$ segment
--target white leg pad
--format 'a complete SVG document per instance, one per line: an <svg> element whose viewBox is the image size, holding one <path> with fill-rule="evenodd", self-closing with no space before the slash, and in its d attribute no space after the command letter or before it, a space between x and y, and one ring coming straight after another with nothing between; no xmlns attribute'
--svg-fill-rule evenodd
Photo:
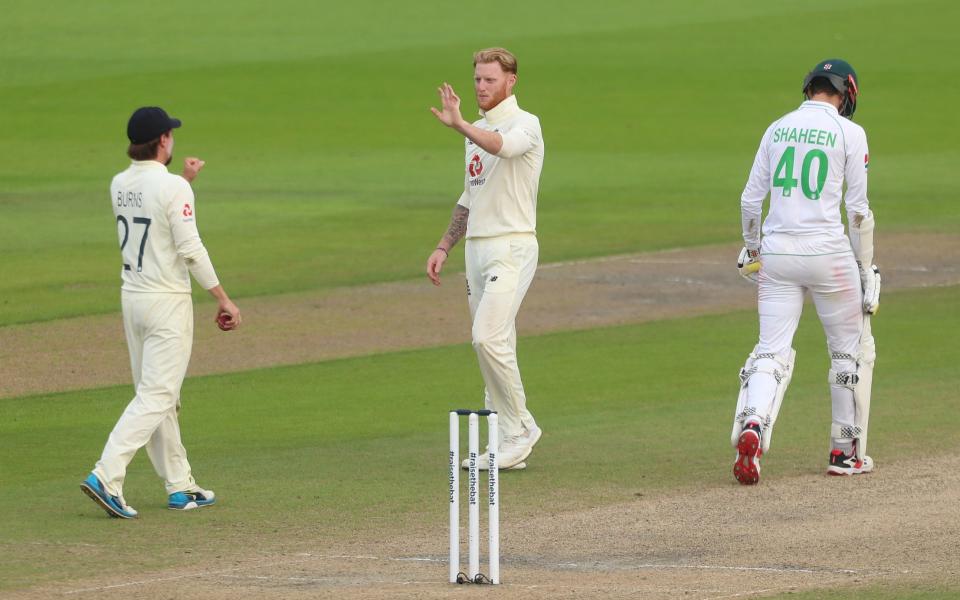
<svg viewBox="0 0 960 600"><path fill-rule="evenodd" d="M757 353L755 348L748 358L739 375L741 385L736 409L731 437L732 446L736 447L745 422L752 417L760 420L762 428L761 442L763 451L768 453L772 434L772 430L778 415L785 394L791 380L795 362L796 351L791 348L787 357L769 353ZM759 371L772 375L777 382L775 397L769 414L763 415L756 414L753 410L747 407L747 392L750 378ZM758 367L756 363L760 359L772 359L778 365L774 368L764 367Z"/></svg>
<svg viewBox="0 0 960 600"><path fill-rule="evenodd" d="M854 373L839 372L832 369L829 372L829 383L842 385L852 390L854 398L855 412L854 427L846 426L834 423L831 429L831 436L835 438L853 438L857 440L856 449L857 457L863 461L867 455L867 438L872 389L872 377L876 357L875 342L872 333L869 314L865 314L864 319L863 331L859 351L856 359L857 367Z"/></svg>

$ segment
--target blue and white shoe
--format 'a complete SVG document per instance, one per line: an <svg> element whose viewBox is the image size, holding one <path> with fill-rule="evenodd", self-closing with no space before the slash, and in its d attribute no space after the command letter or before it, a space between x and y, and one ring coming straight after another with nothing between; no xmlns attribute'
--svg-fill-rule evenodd
<svg viewBox="0 0 960 600"><path fill-rule="evenodd" d="M128 519L136 518L138 514L136 510L126 504L124 500L121 496L113 496L108 493L101 482L92 472L81 484L81 490L105 510L110 517Z"/></svg>
<svg viewBox="0 0 960 600"><path fill-rule="evenodd" d="M170 494L168 500L168 508L174 510L189 510L214 504L216 500L215 495L213 491L196 488L194 490Z"/></svg>

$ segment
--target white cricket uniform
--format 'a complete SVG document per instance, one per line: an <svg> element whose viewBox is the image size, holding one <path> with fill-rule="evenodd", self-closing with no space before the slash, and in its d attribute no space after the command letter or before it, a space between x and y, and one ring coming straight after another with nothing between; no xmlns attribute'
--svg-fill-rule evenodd
<svg viewBox="0 0 960 600"><path fill-rule="evenodd" d="M194 195L189 183L179 175L170 174L164 165L155 161L133 161L130 167L113 178L110 191L117 226L123 264L121 294L124 325L136 393L111 433L93 472L111 495L121 496L127 466L139 448L144 446L158 475L164 479L168 494L197 488L181 441L178 420L181 387L188 365L192 346L193 324L190 273L207 290L220 284L196 228Z"/></svg>
<svg viewBox="0 0 960 600"><path fill-rule="evenodd" d="M544 157L544 144L538 117L520 109L515 96L510 96L494 108L480 114L484 117L473 124L479 128L500 133L504 144L497 155L488 153L468 139L465 143L465 189L458 202L470 211L467 224L465 256L468 300L473 321L472 338L485 384L485 406L498 412L501 437L521 434L523 427L532 428L536 424L527 406L516 355L516 317L523 299L532 282L537 267L536 209L539 180Z"/></svg>
<svg viewBox="0 0 960 600"><path fill-rule="evenodd" d="M868 148L864 128L841 116L832 104L807 100L797 109L772 124L764 134L741 200L743 236L748 247L761 246L758 299L760 332L755 354L773 353L786 358L801 315L805 290L809 290L825 332L833 369L844 372L854 372L863 324L862 293L858 267L841 219L840 204L845 203L849 222L857 215L868 216L867 183ZM761 369L749 379L747 408L758 415L769 415L777 382L762 367L778 368L770 358L760 358L756 363ZM854 426L855 406L851 389L831 383L834 422L844 426ZM760 245L760 224L762 202L769 193L771 206L762 227L763 237Z"/></svg>

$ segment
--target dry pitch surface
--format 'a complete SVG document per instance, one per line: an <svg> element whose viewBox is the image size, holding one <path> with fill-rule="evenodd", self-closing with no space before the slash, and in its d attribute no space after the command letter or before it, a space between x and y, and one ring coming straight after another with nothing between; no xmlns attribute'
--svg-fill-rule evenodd
<svg viewBox="0 0 960 600"><path fill-rule="evenodd" d="M791 591L852 586L958 585L960 457L947 455L916 462L881 461L875 474L853 478L830 478L818 472L792 478L768 479L753 489L736 485L682 493L657 494L612 506L514 521L507 506L502 514L503 585L493 590L446 584L446 529L429 526L388 539L317 540L309 529L290 542L288 554L196 562L189 567L118 578L107 575L15 593L10 598L241 598L444 598L485 597L564 598L756 598ZM453 274L439 291L424 282L390 284L244 301L248 324L241 333L216 336L200 314L194 375L466 341L468 333L460 277ZM755 292L734 275L730 262L736 246L619 257L543 266L524 308L522 331L530 333L678 317L752 307ZM125 383L125 354L118 316L109 315L0 329L2 396ZM960 284L960 236L926 236L921 240L904 235L881 238L885 289ZM522 485L523 472L506 474L503 485ZM90 552L111 552L107 543L91 545Z"/></svg>
<svg viewBox="0 0 960 600"><path fill-rule="evenodd" d="M757 487L744 488L733 482L722 488L642 498L626 503L583 511L546 515L523 522L513 521L506 506L502 518L503 584L497 588L446 584L446 529L440 525L386 539L360 539L329 543L311 539L307 530L289 554L209 563L122 578L103 576L14 594L11 598L170 598L201 597L213 600L236 598L629 598L709 599L759 597L791 591L855 586L958 585L960 570L956 562L960 525L955 512L960 502L960 457L947 455L922 462L882 463L874 474L852 478L832 478L817 472L793 478L767 480ZM522 472L504 476L504 485L522 485Z"/></svg>

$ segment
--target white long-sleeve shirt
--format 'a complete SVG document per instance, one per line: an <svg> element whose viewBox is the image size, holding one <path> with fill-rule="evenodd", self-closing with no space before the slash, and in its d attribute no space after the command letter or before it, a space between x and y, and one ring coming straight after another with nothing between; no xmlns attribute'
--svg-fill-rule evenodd
<svg viewBox="0 0 960 600"><path fill-rule="evenodd" d="M849 222L856 215L866 216L869 212L867 189L868 149L866 135L862 127L840 115L832 104L816 101L804 101L800 107L772 124L763 135L749 178L741 198L743 237L748 247L760 244L760 223L763 199L770 193L770 208L762 226L764 253L828 253L850 251L840 213L841 202L845 203Z"/></svg>
<svg viewBox="0 0 960 600"><path fill-rule="evenodd" d="M538 117L519 108L516 97L511 95L491 110L480 113L484 117L473 124L479 128L500 133L503 139L502 149L496 155L490 154L469 140L465 140L465 168L464 191L457 203L470 210L467 223L466 239L483 238L515 233L535 233L538 186L544 158L544 143Z"/></svg>
<svg viewBox="0 0 960 600"><path fill-rule="evenodd" d="M115 176L111 183L110 191L121 250L123 265L121 269L122 290L129 292L191 293L190 272L204 289L211 289L219 284L215 271L197 230L195 200L190 184L180 176L169 173L164 165L155 161L133 161L129 168Z"/></svg>

